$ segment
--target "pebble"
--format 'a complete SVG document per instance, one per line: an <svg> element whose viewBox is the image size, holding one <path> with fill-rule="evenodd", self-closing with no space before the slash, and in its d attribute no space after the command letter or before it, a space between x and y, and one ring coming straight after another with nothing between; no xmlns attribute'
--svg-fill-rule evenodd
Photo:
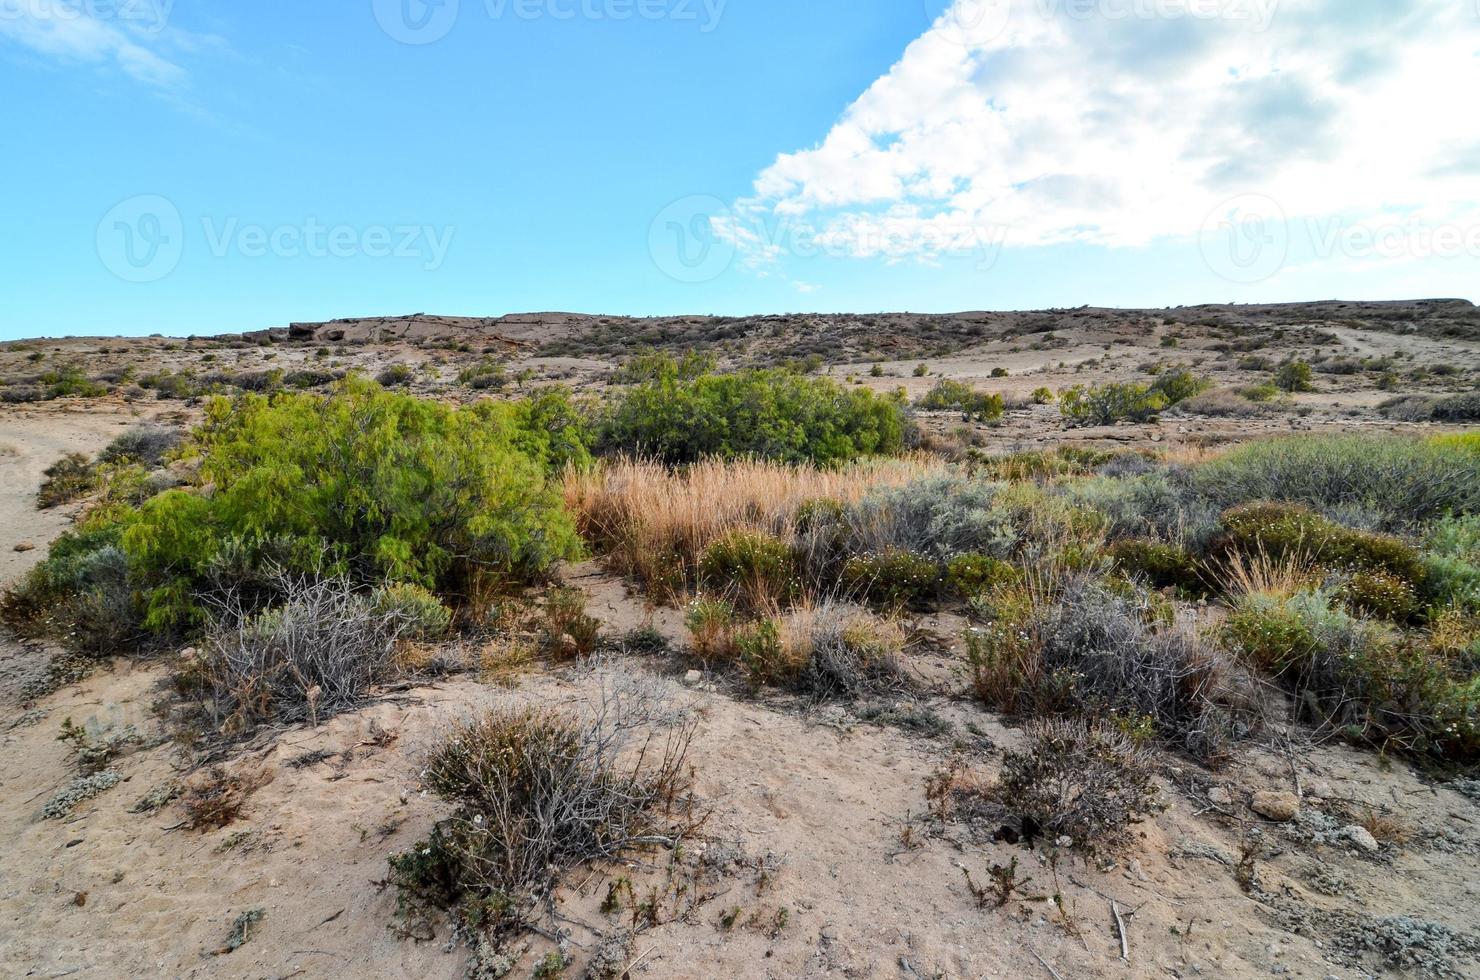
<svg viewBox="0 0 1480 980"><path fill-rule="evenodd" d="M22 542L14 545L14 552L27 552L35 550L35 544L31 542Z"/></svg>
<svg viewBox="0 0 1480 980"><path fill-rule="evenodd" d="M1210 802L1216 805L1223 806L1230 805L1233 801L1232 795L1228 789L1220 786L1216 786L1208 790L1207 797Z"/></svg>
<svg viewBox="0 0 1480 980"><path fill-rule="evenodd" d="M1292 792L1262 791L1254 794L1251 803L1252 809L1260 815L1277 822L1286 822L1294 819L1299 809L1299 800Z"/></svg>
<svg viewBox="0 0 1480 980"><path fill-rule="evenodd" d="M691 669L684 676L683 682L686 686L693 687L698 685L702 680L702 673L696 669Z"/></svg>
<svg viewBox="0 0 1480 980"><path fill-rule="evenodd" d="M1380 848L1380 844L1366 828L1356 825L1344 827L1341 832L1342 836L1357 849L1365 853L1376 853Z"/></svg>

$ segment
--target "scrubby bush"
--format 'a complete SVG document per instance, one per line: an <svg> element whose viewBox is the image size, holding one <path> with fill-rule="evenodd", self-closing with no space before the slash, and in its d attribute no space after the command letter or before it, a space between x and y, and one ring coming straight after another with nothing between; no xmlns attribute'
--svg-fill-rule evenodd
<svg viewBox="0 0 1480 980"><path fill-rule="evenodd" d="M917 402L917 407L926 411L959 411L968 417L982 421L994 421L1004 415L1005 405L1001 395L978 392L966 383L944 378L936 383L929 392Z"/></svg>
<svg viewBox="0 0 1480 980"><path fill-rule="evenodd" d="M1011 515L999 504L1004 485L950 475L919 480L897 487L885 487L870 494L847 511L847 549L854 553L912 552L942 562L962 553L976 553L1003 558L1010 557L1020 537Z"/></svg>
<svg viewBox="0 0 1480 980"><path fill-rule="evenodd" d="M775 536L757 532L736 531L724 536L706 548L700 562L700 581L702 585L752 609L788 604L801 593L794 548Z"/></svg>
<svg viewBox="0 0 1480 980"><path fill-rule="evenodd" d="M1212 382L1207 379L1196 376L1190 369L1178 367L1161 372L1150 386L1150 391L1161 395L1169 405L1175 405L1203 392L1212 386Z"/></svg>
<svg viewBox="0 0 1480 980"><path fill-rule="evenodd" d="M1096 855L1120 850L1130 842L1130 827L1158 809L1158 797L1149 753L1132 738L1107 725L1066 720L1044 720L1028 726L1023 749L1004 752L1002 771L994 795L1015 819L1029 843L1039 837L1052 844L1068 837L1069 846Z"/></svg>
<svg viewBox="0 0 1480 980"><path fill-rule="evenodd" d="M567 659L588 656L595 650L599 641L600 622L586 612L585 594L576 588L560 588L552 591L545 601L544 618L545 646L553 653Z"/></svg>
<svg viewBox="0 0 1480 980"><path fill-rule="evenodd" d="M43 471L44 478L37 495L37 506L41 509L48 509L72 502L93 492L98 486L98 477L95 465L83 453L68 453Z"/></svg>
<svg viewBox="0 0 1480 980"><path fill-rule="evenodd" d="M45 388L46 398L51 399L66 397L95 398L108 394L108 387L104 384L91 380L78 367L67 365L46 372L40 376L40 382Z"/></svg>
<svg viewBox="0 0 1480 980"><path fill-rule="evenodd" d="M1292 393L1301 392L1306 392L1314 390L1312 383L1312 367L1307 363L1300 360L1288 360L1280 365L1275 371L1272 381L1275 386L1281 390Z"/></svg>
<svg viewBox="0 0 1480 980"><path fill-rule="evenodd" d="M606 689L588 718L548 708L504 704L455 725L438 746L427 763L424 778L429 789L455 809L435 825L429 837L390 859L389 881L398 889L400 912L407 917L425 917L433 910L446 910L467 932L496 940L518 930L532 918L560 876L582 864L611 859L630 849L670 838L681 839L695 821L679 816L676 828L664 831L659 821L687 792L685 759L693 728L653 694L632 689Z"/></svg>
<svg viewBox="0 0 1480 980"><path fill-rule="evenodd" d="M672 464L694 462L707 457L728 458L751 456L787 462L837 463L861 456L896 453L903 448L909 421L900 397L880 397L865 389L846 390L830 380L773 369L754 369L723 375L706 373L687 379L671 361L655 377L628 390L601 425L601 444L607 452L633 452Z"/></svg>
<svg viewBox="0 0 1480 980"><path fill-rule="evenodd" d="M1480 688L1473 663L1394 633L1336 607L1330 594L1307 591L1288 595L1255 592L1240 597L1223 627L1226 641L1254 665L1278 678L1292 696L1292 709L1301 720L1360 742L1435 755L1455 762L1469 763L1480 757Z"/></svg>
<svg viewBox="0 0 1480 980"><path fill-rule="evenodd" d="M881 551L849 558L842 568L842 584L847 594L874 604L892 608L919 607L938 595L941 587L942 571L938 562L914 552L898 549L886 549Z"/></svg>
<svg viewBox="0 0 1480 980"><path fill-rule="evenodd" d="M1148 719L1156 736L1207 759L1223 754L1234 730L1229 668L1217 650L1180 628L1149 624L1134 602L1087 580L1074 579L1054 597L1017 589L997 596L988 608L994 617L987 627L966 632L967 658L977 696L995 708L1031 717L1048 715L1115 716L1130 720Z"/></svg>
<svg viewBox="0 0 1480 980"><path fill-rule="evenodd" d="M1156 541L1130 538L1114 542L1108 549L1110 556L1120 570L1130 575L1141 578L1155 588L1174 588L1185 593L1197 594L1206 591L1203 569L1198 559L1178 546Z"/></svg>
<svg viewBox="0 0 1480 980"><path fill-rule="evenodd" d="M1466 611L1480 612L1480 514L1441 519L1432 526L1425 542L1424 565L1429 592L1438 606L1453 606Z"/></svg>
<svg viewBox="0 0 1480 980"><path fill-rule="evenodd" d="M1480 458L1447 450L1420 440L1395 437L1328 436L1290 436L1248 443L1194 469L1193 482L1199 492L1223 508L1254 501L1278 501L1306 506L1346 523L1364 520L1379 530L1401 530L1449 513L1464 514L1480 510Z"/></svg>
<svg viewBox="0 0 1480 980"><path fill-rule="evenodd" d="M1247 418L1259 415L1264 411L1259 405L1239 392L1231 389L1220 389L1196 395L1180 403L1180 409L1185 412L1215 417L1224 417Z"/></svg>
<svg viewBox="0 0 1480 980"><path fill-rule="evenodd" d="M1222 518L1227 531L1227 545L1246 555L1264 555L1276 560L1304 561L1322 567L1346 573L1378 571L1394 575L1413 588L1424 583L1425 569L1418 551L1400 538L1389 535L1346 528L1304 507L1280 504L1252 504L1230 509Z"/></svg>
<svg viewBox="0 0 1480 980"><path fill-rule="evenodd" d="M1148 421L1170 405L1166 396L1144 385L1131 383L1108 383L1096 386L1077 385L1059 393L1059 409L1066 423L1071 426L1107 425L1122 421Z"/></svg>
<svg viewBox="0 0 1480 980"><path fill-rule="evenodd" d="M425 628L426 615L420 604L407 603L405 594L388 594L380 599L358 592L344 580L309 581L286 579L277 591L285 598L280 605L256 613L229 607L207 639L200 663L186 666L179 681L188 690L195 683L207 698L214 722L226 733L241 733L264 721L319 721L358 706L371 687L390 676L397 641Z"/></svg>
<svg viewBox="0 0 1480 980"><path fill-rule="evenodd" d="M376 381L383 386L389 387L409 385L415 378L415 370L411 365L403 364L392 364L382 369L376 377Z"/></svg>
<svg viewBox="0 0 1480 980"><path fill-rule="evenodd" d="M1013 584L1021 580L1021 574L1012 564L993 557L976 553L968 553L953 557L946 564L946 583L958 595L965 598L977 596L1003 585Z"/></svg>
<svg viewBox="0 0 1480 980"><path fill-rule="evenodd" d="M126 602L139 612L148 631L161 637L204 624L210 601L234 595L249 608L272 603L278 571L325 577L344 576L361 587L403 581L457 596L492 583L538 576L554 559L575 555L579 543L547 471L570 454L556 430L536 421L532 406L486 404L461 409L385 392L368 382L351 378L327 397L303 393L213 401L187 451L198 461L197 487L166 490L135 507L120 504L101 508L6 599L6 614L19 616L42 601L63 601L94 592L89 552L113 549L124 557L125 584L115 588L112 562L106 588L111 605Z"/></svg>
<svg viewBox="0 0 1480 980"><path fill-rule="evenodd" d="M1097 515L1109 539L1146 538L1173 543L1195 551L1201 549L1219 530L1220 509L1198 492L1184 468L1169 468L1120 479L1105 477L1075 482L1060 491L1072 503L1086 512Z"/></svg>
<svg viewBox="0 0 1480 980"><path fill-rule="evenodd" d="M151 468L162 465L170 453L182 444L185 435L179 429L156 426L142 426L129 429L112 441L98 456L98 462L114 465L136 464Z"/></svg>

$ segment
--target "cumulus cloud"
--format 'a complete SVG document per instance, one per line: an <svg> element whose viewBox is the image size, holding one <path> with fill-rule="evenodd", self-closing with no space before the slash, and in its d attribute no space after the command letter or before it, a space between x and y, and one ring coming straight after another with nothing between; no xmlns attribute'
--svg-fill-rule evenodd
<svg viewBox="0 0 1480 980"><path fill-rule="evenodd" d="M756 264L771 261L804 238L809 248L860 257L919 258L972 250L1078 242L1125 247L1196 234L1224 203L1254 194L1273 201L1290 220L1345 214L1355 220L1420 211L1446 221L1479 201L1480 156L1463 107L1480 87L1480 12L1473 3L1425 0L956 0L955 4L852 104L816 147L780 155L717 226Z"/></svg>
<svg viewBox="0 0 1480 980"><path fill-rule="evenodd" d="M210 43L212 39L195 37L167 27L173 0L99 0L90 3L79 0L0 0L0 38L63 64L112 68L139 82L158 89L177 88L188 80L188 72L179 62L180 55Z"/></svg>

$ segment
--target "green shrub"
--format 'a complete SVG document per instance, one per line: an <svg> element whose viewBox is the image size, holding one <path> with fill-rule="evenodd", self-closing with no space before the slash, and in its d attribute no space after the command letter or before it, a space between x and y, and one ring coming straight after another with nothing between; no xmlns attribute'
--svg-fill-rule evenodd
<svg viewBox="0 0 1480 980"><path fill-rule="evenodd" d="M485 359L475 364L467 367L458 372L457 384L477 390L500 390L508 384L504 364Z"/></svg>
<svg viewBox="0 0 1480 980"><path fill-rule="evenodd" d="M97 398L109 393L107 385L91 380L76 367L68 365L45 372L40 378L40 383L46 388L46 398L51 399L66 397Z"/></svg>
<svg viewBox="0 0 1480 980"><path fill-rule="evenodd" d="M41 509L48 509L75 501L98 489L99 481L96 465L91 462L86 455L79 453L68 453L43 471L44 478L37 495L37 506Z"/></svg>
<svg viewBox="0 0 1480 980"><path fill-rule="evenodd" d="M1044 386L1034 389L1030 396L1031 401L1035 404L1044 405L1051 404L1056 400L1056 396L1052 389Z"/></svg>
<svg viewBox="0 0 1480 980"><path fill-rule="evenodd" d="M1232 547L1246 554L1262 554L1279 561L1287 558L1306 559L1317 565L1343 572L1381 571L1398 577L1414 587L1425 582L1425 568L1417 549L1397 537L1346 528L1304 507L1284 504L1251 504L1231 509L1222 517Z"/></svg>
<svg viewBox="0 0 1480 980"><path fill-rule="evenodd" d="M721 538L705 548L700 563L700 581L703 586L721 593L754 609L787 604L800 594L796 557L790 545L770 534L736 531Z"/></svg>
<svg viewBox="0 0 1480 980"><path fill-rule="evenodd" d="M875 604L891 608L919 606L938 595L941 586L942 572L938 563L917 553L892 549L880 553L856 556L848 560L843 567L842 583L850 594Z"/></svg>
<svg viewBox="0 0 1480 980"><path fill-rule="evenodd" d="M373 609L378 614L389 618L400 624L400 633L409 639L434 640L446 634L451 624L451 611L427 589L419 585L408 583L390 583L375 590L372 596Z"/></svg>
<svg viewBox="0 0 1480 980"><path fill-rule="evenodd" d="M1241 598L1223 626L1224 640L1256 667L1276 676L1292 695L1292 707L1299 719L1362 743L1428 754L1466 765L1480 759L1480 688L1473 665L1394 634L1332 606L1330 595L1307 591L1290 597L1254 594Z"/></svg>
<svg viewBox="0 0 1480 980"><path fill-rule="evenodd" d="M1001 367L994 367L991 371L990 376L995 379L1005 378L1010 376L1010 372L1008 369Z"/></svg>
<svg viewBox="0 0 1480 980"><path fill-rule="evenodd" d="M1292 393L1299 392L1306 392L1314 390L1312 382L1312 367L1307 363L1300 360L1290 360L1283 363L1276 369L1272 381L1275 386L1281 390Z"/></svg>
<svg viewBox="0 0 1480 980"><path fill-rule="evenodd" d="M865 389L846 390L826 378L810 377L775 369L753 369L725 375L705 374L685 379L676 367L628 390L602 424L601 443L604 450L643 454L675 465L710 457L729 458L752 456L788 462L836 463L862 456L899 452L904 446L908 420L900 397L880 397Z"/></svg>
<svg viewBox="0 0 1480 980"><path fill-rule="evenodd" d="M1002 585L1013 584L1021 580L1021 574L1012 564L993 557L976 553L969 553L953 557L946 564L945 580L947 584L955 593L966 598L980 595Z"/></svg>
<svg viewBox="0 0 1480 980"><path fill-rule="evenodd" d="M1428 590L1437 606L1456 606L1463 611L1480 612L1480 514L1441 519L1431 527L1425 545L1424 561Z"/></svg>
<svg viewBox="0 0 1480 980"><path fill-rule="evenodd" d="M983 421L994 421L1004 414L1005 406L1001 395L980 393L967 384L949 379L941 379L917 403L918 408L928 411L959 411L968 416Z"/></svg>
<svg viewBox="0 0 1480 980"><path fill-rule="evenodd" d="M581 590L573 588L560 588L552 591L546 600L544 612L545 647L551 652L564 659L589 656L599 644L600 621L586 613L586 596Z"/></svg>
<svg viewBox="0 0 1480 980"><path fill-rule="evenodd" d="M1168 407L1169 402L1164 395L1144 385L1129 383L1109 383L1097 386L1076 385L1060 393L1059 405L1062 416L1070 426L1108 425L1121 421L1148 421Z"/></svg>
<svg viewBox="0 0 1480 980"><path fill-rule="evenodd" d="M927 364L921 363L914 369L913 374L916 377L926 377L929 373L929 368Z"/></svg>
<svg viewBox="0 0 1480 980"><path fill-rule="evenodd" d="M1355 613L1398 622L1405 622L1413 618L1420 610L1421 604L1417 589L1412 582L1379 568L1355 572L1339 589L1337 597Z"/></svg>
<svg viewBox="0 0 1480 980"><path fill-rule="evenodd" d="M1238 393L1247 400L1256 403L1264 403L1270 401L1279 396L1280 389L1271 383L1245 386L1237 389Z"/></svg>
<svg viewBox="0 0 1480 980"><path fill-rule="evenodd" d="M1200 562L1185 550L1171 544L1143 539L1123 539L1112 544L1109 549L1110 556L1121 571L1141 578L1155 588L1175 588L1188 594L1198 594L1206 591Z"/></svg>
<svg viewBox="0 0 1480 980"><path fill-rule="evenodd" d="M1480 456L1447 451L1444 447L1405 437L1335 436L1289 436L1248 443L1194 469L1191 482L1203 496L1223 508L1255 501L1276 501L1303 505L1348 524L1359 522L1385 531L1404 530L1450 513L1465 514L1480 510Z"/></svg>
<svg viewBox="0 0 1480 980"><path fill-rule="evenodd" d="M122 548L150 630L162 633L203 620L202 596L248 591L268 600L274 571L348 577L358 585L407 581L456 596L491 580L529 580L558 558L574 556L580 544L547 469L566 456L555 432L529 428L538 414L531 406L485 403L463 409L386 392L371 383L351 377L326 397L300 392L212 401L188 451L199 457L198 489L169 489L135 507L114 507L60 553L55 549L40 573L46 583L65 583L79 541Z"/></svg>
<svg viewBox="0 0 1480 980"><path fill-rule="evenodd" d="M1176 404L1201 393L1212 387L1212 382L1207 379L1196 376L1187 368L1175 368L1160 373L1150 387L1150 391L1161 395L1169 405Z"/></svg>

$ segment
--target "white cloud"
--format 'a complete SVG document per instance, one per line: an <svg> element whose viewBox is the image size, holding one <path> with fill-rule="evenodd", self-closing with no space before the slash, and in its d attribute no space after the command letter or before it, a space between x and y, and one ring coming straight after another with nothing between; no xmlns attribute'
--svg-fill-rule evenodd
<svg viewBox="0 0 1480 980"><path fill-rule="evenodd" d="M160 89L176 88L188 80L188 74L176 56L212 43L215 39L194 37L166 26L174 0L104 0L92 4L73 0L0 0L0 36L34 52L65 64L113 68L142 83Z"/></svg>
<svg viewBox="0 0 1480 980"><path fill-rule="evenodd" d="M818 146L779 156L718 227L755 263L763 264L800 247L850 256L932 259L946 253L1073 242L1125 247L1196 234L1224 201L1250 194L1272 198L1291 220L1342 214L1354 220L1418 210L1444 222L1480 199L1480 145L1464 108L1480 88L1480 10L1468 2L1424 0L960 0L846 111Z"/></svg>

